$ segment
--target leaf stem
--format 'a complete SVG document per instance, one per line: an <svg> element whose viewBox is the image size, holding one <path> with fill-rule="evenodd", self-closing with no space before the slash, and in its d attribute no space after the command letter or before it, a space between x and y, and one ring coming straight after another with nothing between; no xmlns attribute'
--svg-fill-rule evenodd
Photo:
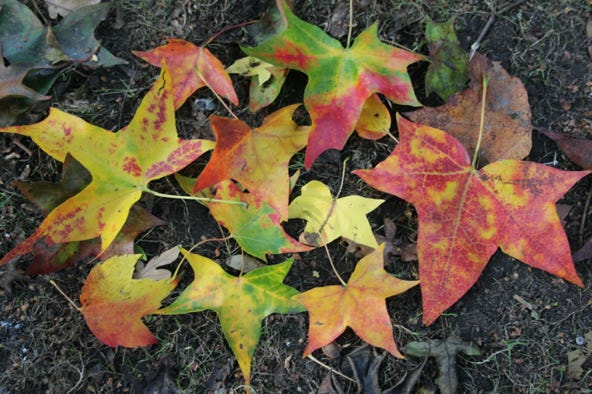
<svg viewBox="0 0 592 394"><path fill-rule="evenodd" d="M352 34L353 26L353 0L349 0L349 22L347 40L346 48L350 48Z"/></svg>
<svg viewBox="0 0 592 394"><path fill-rule="evenodd" d="M212 87L204 77L202 73L199 70L199 68L196 68L195 71L199 78L203 81L210 91L214 94L217 99L230 114L230 115L236 119L238 119L237 115L236 115L228 105L216 91Z"/></svg>
<svg viewBox="0 0 592 394"><path fill-rule="evenodd" d="M204 197L178 195L174 195L163 193L158 192L151 189L146 188L144 191L155 196L164 198L184 200L191 200L201 202L209 203L213 202L218 203L225 203L231 205L240 205L245 208L248 208L248 204L246 202L240 201L226 200Z"/></svg>
<svg viewBox="0 0 592 394"><path fill-rule="evenodd" d="M327 246L327 243L323 241L323 246L325 250L330 264L337 278L343 287L347 287L347 284L341 276L336 268L333 261L329 250Z"/></svg>
<svg viewBox="0 0 592 394"><path fill-rule="evenodd" d="M77 306L69 296L65 294L65 292L61 290L61 289L52 278L51 280L50 278L49 283L53 286L54 286L63 297L74 307L77 311L82 313L82 312L81 308Z"/></svg>
<svg viewBox="0 0 592 394"><path fill-rule="evenodd" d="M489 78L485 75L483 75L482 90L482 99L481 106L480 123L477 143L475 149L471 166L474 169L476 169L477 161L480 148L482 141L484 125L485 115L485 104L487 89Z"/></svg>

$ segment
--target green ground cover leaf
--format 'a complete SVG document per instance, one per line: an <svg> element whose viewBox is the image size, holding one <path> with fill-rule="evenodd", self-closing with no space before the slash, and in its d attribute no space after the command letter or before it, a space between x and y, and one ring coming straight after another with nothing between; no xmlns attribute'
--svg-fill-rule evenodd
<svg viewBox="0 0 592 394"><path fill-rule="evenodd" d="M463 89L469 77L468 69L469 55L461 46L456 34L454 27L454 19L441 23L437 23L428 18L426 24L426 29L425 34L429 52L430 54L429 58L431 62L426 73L425 80L426 96L434 92L447 102L451 95Z"/></svg>

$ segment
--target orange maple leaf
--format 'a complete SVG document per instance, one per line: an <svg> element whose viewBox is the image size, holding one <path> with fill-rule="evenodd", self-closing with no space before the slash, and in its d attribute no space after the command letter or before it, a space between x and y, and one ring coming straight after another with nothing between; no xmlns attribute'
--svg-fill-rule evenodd
<svg viewBox="0 0 592 394"><path fill-rule="evenodd" d="M181 39L169 39L167 44L148 51L133 51L135 55L155 66L160 67L164 58L172 76L172 82L174 86L174 105L177 110L198 88L207 86L219 95L226 98L234 104L238 106L238 99L230 78L223 65L207 48L203 48Z"/></svg>
<svg viewBox="0 0 592 394"><path fill-rule="evenodd" d="M160 308L162 300L171 292L178 282L178 278L157 280L149 279L133 279L132 276L136 262L141 255L125 255L113 257L93 267L84 284L80 297L82 305L81 310L90 329L96 337L109 346L139 347L157 343L157 339L142 322L141 318L156 311Z"/></svg>
<svg viewBox="0 0 592 394"><path fill-rule="evenodd" d="M385 299L404 292L410 288L415 286L420 282L401 280L386 272L383 267L383 257L384 243L380 247L359 261L346 286L336 285L315 288L292 297L297 301L303 304L307 309L310 316L309 331L309 342L303 354L305 358L315 350L330 343L340 335L349 325L357 335L371 345L385 349L398 358L403 358L394 341L392 333L392 327L386 305Z"/></svg>
<svg viewBox="0 0 592 394"><path fill-rule="evenodd" d="M306 146L309 131L310 127L297 125L292 119L292 115L299 105L295 104L281 109L266 117L260 127L252 130L248 125L237 119L232 119L216 116L211 116L211 123L216 139L216 145L210 160L198 179L194 188L194 193L227 179L233 179L239 182L251 192L279 212L282 220L286 220L288 216L288 204L290 189L290 183L288 169L289 160L294 154Z"/></svg>
<svg viewBox="0 0 592 394"><path fill-rule="evenodd" d="M555 203L575 182L591 172L583 171L566 172L537 163L512 160L505 160L492 163L479 170L473 168L467 152L458 140L443 131L426 126L418 125L399 117L398 122L400 142L388 158L370 170L358 170L354 172L372 187L407 200L415 206L419 220L417 245L425 324L430 324L444 311L451 306L473 286L498 246L507 254L532 266L544 270L582 287L582 282L575 270L568 242L555 208Z"/></svg>

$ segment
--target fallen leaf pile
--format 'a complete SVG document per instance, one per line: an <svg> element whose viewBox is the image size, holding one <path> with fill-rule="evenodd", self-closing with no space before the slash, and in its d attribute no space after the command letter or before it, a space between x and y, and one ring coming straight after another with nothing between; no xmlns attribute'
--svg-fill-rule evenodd
<svg viewBox="0 0 592 394"><path fill-rule="evenodd" d="M35 231L1 258L0 266L32 252L28 274L51 273L85 260L95 264L82 287L80 310L90 330L108 346L139 347L158 342L141 319L149 315L172 315L214 310L248 387L251 381L251 364L262 330L262 322L269 314L309 313L309 330L305 356L334 342L349 327L364 341L402 359L395 340L387 300L420 285L425 325L432 324L477 282L492 255L499 249L526 264L582 287L555 204L574 184L591 172L589 140L574 141L565 136L547 133L583 171L564 171L524 160L531 148L531 114L525 87L498 64L478 54L469 62L455 35L452 21L445 24L428 23L426 34L431 59L425 87L448 101L443 106L419 109L396 117L398 140L387 158L371 168L356 168L348 179L375 196L395 195L415 207L408 214L419 222L410 239L396 239L396 224L386 217L383 237L368 218L385 200L345 194L314 178L313 162L328 149L343 149L354 130L364 139L376 140L395 132L390 113L391 103L419 107L407 68L427 57L380 42L377 23L367 28L346 47L317 27L298 18L284 1L277 1L253 47L242 47L247 56L227 68L207 49L179 39L136 55L161 70L129 124L115 133L54 108L40 123L0 128L0 132L30 137L45 153L63 164L61 182L17 182L17 186L46 216ZM29 10L14 0L0 0L0 43L10 66L0 65L0 100L13 97L37 100L46 98L24 83L39 66L57 69L67 63L114 64L119 61L99 46L92 33L109 8L105 3L75 9L82 1L48 1L63 18L54 26L43 26ZM211 238L185 249L175 245L155 258L143 260L134 251L134 240L142 232L164 223L142 207L141 196L148 193L205 205L235 250L214 259L192 252ZM290 70L298 70L308 76L303 102L268 111L258 126L215 114L208 118L216 141L178 138L175 113L199 88L208 88L225 104L240 105L229 72L250 78L249 109L256 112L274 102ZM357 262L347 282L329 256L313 264L330 264L339 283L299 290L283 282L299 283L289 275L294 264L302 264L309 251L342 240ZM437 358L441 373L437 381L442 392L454 392L454 356L459 350L474 356L479 351L455 338L442 342L407 344L404 353ZM380 364L365 356L352 363L359 386L377 390L376 370ZM412 268L416 259L420 275L406 273L407 281L385 270L385 256L402 259ZM151 182L173 174L185 195L167 195L151 189ZM189 267L193 279L175 298L162 305ZM210 150L205 167L191 168L193 178L178 173ZM582 356L574 353L569 372L579 376ZM220 264L225 260L239 274L231 275ZM421 367L405 385L414 386ZM201 226L201 218L187 218L192 225Z"/></svg>

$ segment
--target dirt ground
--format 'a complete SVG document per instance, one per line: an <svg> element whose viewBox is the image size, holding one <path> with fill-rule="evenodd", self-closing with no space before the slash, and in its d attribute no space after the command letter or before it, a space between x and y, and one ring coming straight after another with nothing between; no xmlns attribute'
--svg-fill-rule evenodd
<svg viewBox="0 0 592 394"><path fill-rule="evenodd" d="M161 344L139 349L110 348L102 344L88 331L83 318L49 282L51 278L75 301L91 265L81 264L61 272L16 283L12 293L0 292L0 393L113 393L242 392L242 377L213 312L146 319ZM476 285L460 301L428 328L421 323L421 300L418 288L388 301L397 344L458 337L481 348L481 356L458 355L458 393L590 393L592 385L592 260L580 262L576 267L586 287L579 288L497 252ZM95 71L77 70L57 80L50 104L108 129L116 130L127 124L158 71L132 55L131 50L146 50L165 43L167 37L180 37L200 45L222 28L261 17L269 4L265 1L214 0L209 1L121 0L121 21L114 11L96 32L104 47L130 63L123 66ZM592 8L588 0L529 0L498 14L480 50L522 80L528 92L535 126L592 138L592 62L587 52L586 25L592 16ZM363 345L350 330L337 340L338 351L314 352L315 358L326 366L301 357L307 338L307 314L267 317L252 368L253 389L258 393L308 393L327 392L331 375L346 394L357 390L348 356ZM418 52L426 53L423 32L427 15L440 22L455 16L459 38L467 49L476 40L492 12L515 2L436 0L417 1L357 0L355 6L354 36L375 21L379 21L379 35L384 42L396 42ZM59 181L61 168L27 140L0 133L0 254L5 253L33 232L42 216L10 183L16 179ZM204 237L220 237L220 231L205 209L197 204L146 198L141 202L170 224L153 229L139 238L139 246L150 256L179 243L189 247ZM353 135L343 151L324 154L302 180L318 179L335 188L343 159L350 156L352 169L374 165L386 157L393 147L393 140L365 141ZM376 375L380 389L390 393L414 392L421 387L434 393L439 366L430 358L418 376L412 372L425 361L413 356L401 361L387 354ZM592 236L592 210L584 205L592 190L592 177L585 178L559 202L570 209L563 223L574 251ZM295 1L295 14L345 41L348 2L331 0ZM337 283L322 250L302 255L285 282L299 289ZM277 105L253 116L246 108L248 80L232 77L242 104L235 113L255 127L264 115L289 102L300 102L305 77L295 73ZM417 226L410 206L392 197L369 217L379 234L385 217L396 221L407 216L407 228L399 228L399 238L410 237ZM569 170L577 169L548 138L534 131L530 160ZM207 113L189 102L177 112L179 133L183 138L208 136ZM241 27L224 34L207 46L226 66L241 55L237 42L247 42L246 32ZM330 250L341 274L348 276L357 260L337 241ZM353 175L346 178L343 195L386 196L361 186ZM227 250L224 244L209 243L200 253L223 260ZM385 265L389 270L417 272L416 263L404 263L394 257ZM41 104L20 120L31 123L45 116L48 107ZM165 180L154 187L166 191L173 190L173 182ZM416 379L416 385L409 392L398 382ZM215 100L206 90L199 90L194 97ZM419 98L426 102L419 78L415 78ZM411 70L412 78L422 74L422 65ZM312 277L313 265L321 278ZM30 153L15 145L15 141L29 149ZM226 114L220 105L213 112Z"/></svg>

